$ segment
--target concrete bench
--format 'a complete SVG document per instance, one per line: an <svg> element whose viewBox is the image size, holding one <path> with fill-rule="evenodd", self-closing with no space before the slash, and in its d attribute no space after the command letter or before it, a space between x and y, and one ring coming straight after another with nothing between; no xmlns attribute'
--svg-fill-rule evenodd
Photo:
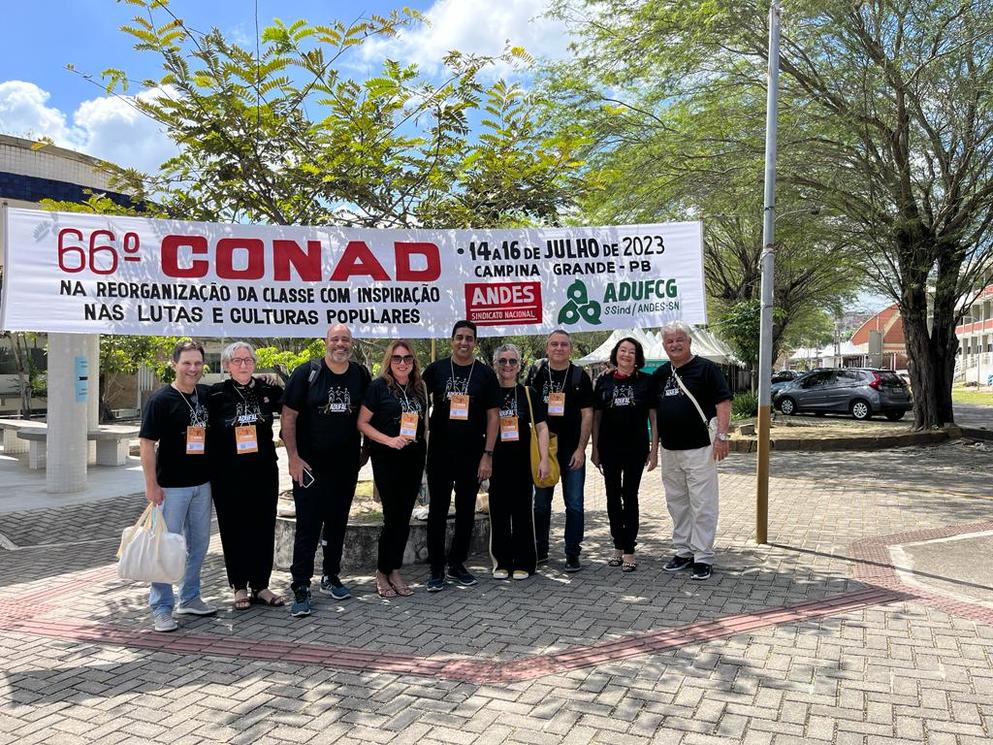
<svg viewBox="0 0 993 745"><path fill-rule="evenodd" d="M47 427L46 422L23 419L6 419L0 419L0 428L3 432L3 438L4 454L13 455L28 452L29 448L27 441L17 437L18 431L45 431Z"/></svg>
<svg viewBox="0 0 993 745"><path fill-rule="evenodd" d="M139 429L135 427L103 425L98 430L87 432L87 441L96 441L96 465L122 466L127 463L130 441L138 436ZM18 429L16 437L28 443L28 464L30 469L40 469L45 467L47 450L47 428L43 429Z"/></svg>

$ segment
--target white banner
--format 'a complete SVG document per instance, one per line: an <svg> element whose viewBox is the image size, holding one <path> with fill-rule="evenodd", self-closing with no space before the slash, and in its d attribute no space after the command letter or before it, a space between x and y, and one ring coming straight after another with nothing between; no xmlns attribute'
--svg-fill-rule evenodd
<svg viewBox="0 0 993 745"><path fill-rule="evenodd" d="M357 337L447 337L455 320L468 317L492 335L543 334L560 327L572 331L661 326L671 320L706 323L701 222L625 226L503 230L388 230L202 223L8 208L5 212L3 242L5 252L1 328L12 331L227 337L322 337L329 323L346 322Z"/></svg>

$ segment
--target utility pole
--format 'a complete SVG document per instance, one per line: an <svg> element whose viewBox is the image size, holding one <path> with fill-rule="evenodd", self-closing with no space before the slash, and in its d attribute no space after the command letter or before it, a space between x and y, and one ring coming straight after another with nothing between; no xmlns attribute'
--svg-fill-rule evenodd
<svg viewBox="0 0 993 745"><path fill-rule="evenodd" d="M776 166L780 24L781 11L778 0L772 0L769 15L769 41L767 89L767 120L765 150L764 218L763 223L763 250L761 256L761 306L760 329L757 476L756 523L756 543L768 544L768 509L771 394L773 317L775 189Z"/></svg>

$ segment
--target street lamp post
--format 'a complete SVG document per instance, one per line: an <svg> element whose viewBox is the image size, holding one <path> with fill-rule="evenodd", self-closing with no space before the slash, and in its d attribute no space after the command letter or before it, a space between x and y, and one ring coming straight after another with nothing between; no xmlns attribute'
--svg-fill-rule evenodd
<svg viewBox="0 0 993 745"><path fill-rule="evenodd" d="M756 520L756 543L767 544L770 428L771 414L771 394L774 260L775 183L777 149L776 144L777 124L780 26L780 9L778 0L772 0L769 15L769 37L767 111L763 236L763 250L761 256L761 306L760 329L758 430Z"/></svg>

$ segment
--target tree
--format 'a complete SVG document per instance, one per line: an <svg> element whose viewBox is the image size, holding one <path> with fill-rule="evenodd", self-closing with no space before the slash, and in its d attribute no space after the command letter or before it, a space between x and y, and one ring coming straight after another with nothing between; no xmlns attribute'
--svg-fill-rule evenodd
<svg viewBox="0 0 993 745"><path fill-rule="evenodd" d="M226 39L217 28L203 34L188 27L163 0L129 0L143 9L124 30L135 39L137 49L160 56L163 76L143 83L160 91L157 97L134 100L134 105L161 124L180 150L153 175L121 170L118 181L129 194L150 195L172 216L198 220L374 227L495 226L508 219L555 223L559 210L572 204L584 187L576 154L581 141L575 134L551 131L543 122L537 97L500 80L487 90L478 80L479 71L492 60L452 51L446 58L447 78L437 85L420 78L416 67L386 59L379 74L364 80L351 79L338 69L343 57L370 37L391 35L417 15L409 11L346 23L272 22L250 49ZM128 79L125 70L105 70L109 90L126 90ZM505 57L527 62L522 50L510 49ZM473 141L473 118L482 113L479 137Z"/></svg>
<svg viewBox="0 0 993 745"><path fill-rule="evenodd" d="M899 303L911 359L916 428L927 428L953 421L951 385L958 342L953 331L966 306L960 300L990 276L990 225L993 217L993 4L988 0L886 0L857 4L844 0L804 0L791 4L782 39L780 174L783 183L817 199L835 214L834 227L862 249L860 259L871 279ZM766 3L745 0L702 4L670 0L653 0L635 4L619 1L573 3L563 0L559 10L568 16L584 10L595 14L596 23L588 25L600 67L645 88L635 101L735 101L743 90L759 96L767 59ZM734 125L739 107L730 107L728 121Z"/></svg>

